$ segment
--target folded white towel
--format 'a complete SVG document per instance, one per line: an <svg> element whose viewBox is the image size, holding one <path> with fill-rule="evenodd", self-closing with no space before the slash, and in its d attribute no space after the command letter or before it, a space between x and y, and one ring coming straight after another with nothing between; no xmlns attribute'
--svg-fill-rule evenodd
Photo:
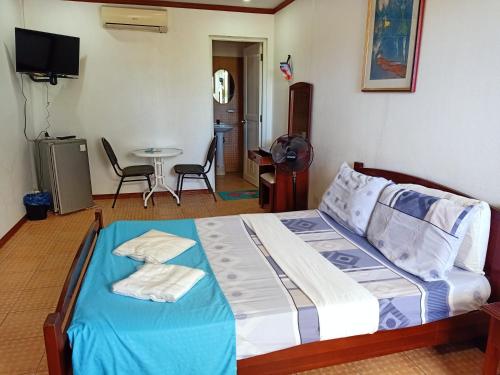
<svg viewBox="0 0 500 375"><path fill-rule="evenodd" d="M151 300L157 302L175 302L191 289L197 282L205 276L205 271L178 265L150 264L145 264L136 272L124 279L115 283L112 287L113 293L145 300Z"/></svg>
<svg viewBox="0 0 500 375"><path fill-rule="evenodd" d="M151 230L142 235L126 242L121 245L114 250L113 254L120 256L127 256L136 260L154 264L160 264L174 258L182 253L196 244L195 240L179 237L171 234L156 230Z"/></svg>

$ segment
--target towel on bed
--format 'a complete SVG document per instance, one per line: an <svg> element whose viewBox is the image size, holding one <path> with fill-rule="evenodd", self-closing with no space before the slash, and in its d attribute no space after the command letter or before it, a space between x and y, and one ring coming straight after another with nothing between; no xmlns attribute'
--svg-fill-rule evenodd
<svg viewBox="0 0 500 375"><path fill-rule="evenodd" d="M176 257L196 244L196 241L153 229L143 234L124 243L116 248L112 253L119 256L126 256L139 261L143 261L147 263L158 264L164 263Z"/></svg>
<svg viewBox="0 0 500 375"><path fill-rule="evenodd" d="M112 288L113 293L140 299L151 300L157 302L175 302L185 294L200 280L205 276L205 272L201 270L178 265L150 264L145 264L136 272L124 279L115 283Z"/></svg>
<svg viewBox="0 0 500 375"><path fill-rule="evenodd" d="M316 306L318 314L320 330L320 340L326 340L377 332L379 322L379 304L377 299L369 290L332 264L310 245L290 230L273 214L245 214L240 216L246 225L254 232L278 266L310 299Z"/></svg>

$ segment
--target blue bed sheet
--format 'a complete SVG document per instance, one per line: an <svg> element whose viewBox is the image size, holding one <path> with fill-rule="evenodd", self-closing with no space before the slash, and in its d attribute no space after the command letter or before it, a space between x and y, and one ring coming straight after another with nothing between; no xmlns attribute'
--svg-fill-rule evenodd
<svg viewBox="0 0 500 375"><path fill-rule="evenodd" d="M74 373L78 375L111 374L236 374L235 322L232 311L215 278L199 240L195 225L192 220L171 221L137 221L115 222L101 232L76 305L74 315L68 331L68 335L73 351L72 357ZM198 268L206 271L206 276L199 282L185 296L175 303L162 303L140 300L113 294L110 289L113 283L132 274L143 263L127 258L113 255L112 250L122 243L151 229L160 230L196 240L198 244L168 263Z"/></svg>

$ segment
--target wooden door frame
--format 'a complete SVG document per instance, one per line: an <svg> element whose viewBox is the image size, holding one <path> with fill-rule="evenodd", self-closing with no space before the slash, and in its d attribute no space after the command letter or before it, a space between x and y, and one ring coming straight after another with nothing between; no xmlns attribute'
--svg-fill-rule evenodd
<svg viewBox="0 0 500 375"><path fill-rule="evenodd" d="M261 91L262 95L261 111L262 117L262 121L260 129L260 146L268 143L271 141L272 133L272 129L270 128L272 121L272 112L271 114L272 105L268 101L271 96L272 99L272 93L268 95L268 91L270 88L270 77L269 70L271 62L270 60L271 54L269 50L269 39L267 38L231 36L215 35L210 35L209 37L211 46L209 54L210 54L210 59L212 66L210 80L212 79L213 65L213 51L212 42L215 41L241 42L248 43L261 43L263 56L262 67L262 87ZM211 102L212 115L214 111L213 99ZM212 98L212 92L210 92L210 98Z"/></svg>

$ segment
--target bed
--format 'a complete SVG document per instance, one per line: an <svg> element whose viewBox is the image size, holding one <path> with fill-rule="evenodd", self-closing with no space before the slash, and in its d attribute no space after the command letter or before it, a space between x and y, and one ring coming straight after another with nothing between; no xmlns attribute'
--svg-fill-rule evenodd
<svg viewBox="0 0 500 375"><path fill-rule="evenodd" d="M210 218L196 221L201 242L220 285L230 304L236 318L238 373L280 374L306 370L427 346L484 338L487 326L487 318L480 311L464 312L477 309L490 296L490 301L497 301L500 294L498 235L500 213L492 208L492 222L485 271L487 277L470 277L468 272L455 270L447 286L437 282L425 283L386 262L362 237L353 235L321 212L314 210L279 214L279 218L286 227L309 243L340 269L351 274L377 297L380 305L380 324L378 333L317 342L317 313L311 301L269 260L265 276L255 277L256 290L244 290L236 281L242 277L258 274L259 264L269 257L251 230L240 225L234 217ZM48 316L44 326L44 333L50 374L67 374L72 372L71 353L67 332L75 310L75 302L81 290L81 281L86 272L96 246L97 237L102 228L102 211L96 210L96 217L82 243L71 268L55 312ZM355 163L355 170L368 175L385 177L399 183L414 183L456 193L451 189L419 178L390 171L364 168L363 164ZM245 267L227 267L232 259L238 265L238 251L243 254L245 246L252 242L260 252L251 261L245 255ZM290 327L278 325L290 310L296 308L298 317L297 334L285 336ZM272 326L283 331L278 341L264 331L255 330L259 327ZM266 296L248 298L258 290L267 290ZM85 299L85 288L80 300Z"/></svg>

